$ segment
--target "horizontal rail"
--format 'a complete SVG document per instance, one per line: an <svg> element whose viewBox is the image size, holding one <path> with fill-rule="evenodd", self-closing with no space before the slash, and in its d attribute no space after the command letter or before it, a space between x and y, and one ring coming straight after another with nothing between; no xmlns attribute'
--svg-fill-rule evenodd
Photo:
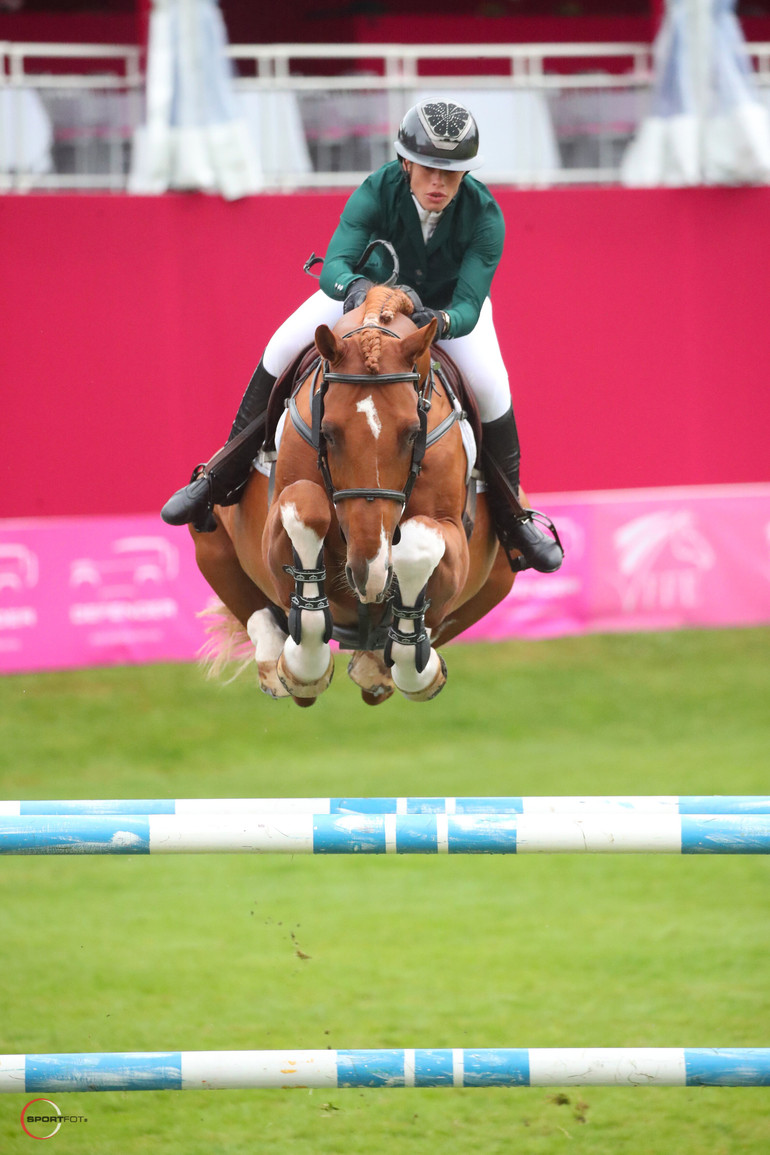
<svg viewBox="0 0 770 1155"><path fill-rule="evenodd" d="M387 59L465 59L486 58L495 59L540 57L573 59L587 57L652 56L652 45L647 42L592 42L564 43L560 42L506 43L497 42L465 44L448 43L436 44L374 43L327 43L321 44L273 43L269 44L243 43L227 45L227 54L234 58L260 57L282 59L370 59L379 57Z"/></svg>
<svg viewBox="0 0 770 1155"><path fill-rule="evenodd" d="M598 73L569 75L569 79L559 75L535 74L504 76L420 76L390 75L377 76L358 73L342 76L324 77L288 75L244 77L234 78L234 87L239 90L288 91L304 92L315 91L395 91L402 92L417 87L424 91L431 87L444 90L451 87L452 91L486 89L500 91L522 89L529 90L559 90L648 88L650 81L649 75L624 74L620 80L616 75Z"/></svg>
<svg viewBox="0 0 770 1155"><path fill-rule="evenodd" d="M341 1088L585 1086L770 1086L770 1048L530 1048L441 1048L431 1049L255 1051L197 1051L0 1055L0 1092L34 1094L101 1091Z"/></svg>
<svg viewBox="0 0 770 1155"><path fill-rule="evenodd" d="M0 818L0 854L103 854L222 853L368 854L660 853L683 854L770 854L770 815L745 815L656 813L506 814L313 814L289 812L268 814L132 815L7 815Z"/></svg>
<svg viewBox="0 0 770 1155"><path fill-rule="evenodd" d="M692 814L770 814L770 795L595 796L482 796L247 798L111 799L30 800L0 801L0 815L25 815L202 814L297 812L316 814L433 814L467 814L490 813L506 814L603 812L607 811Z"/></svg>
<svg viewBox="0 0 770 1155"><path fill-rule="evenodd" d="M139 60L143 49L133 45L117 45L47 42L0 41L0 53L12 57L43 56L54 58L110 58L128 58Z"/></svg>

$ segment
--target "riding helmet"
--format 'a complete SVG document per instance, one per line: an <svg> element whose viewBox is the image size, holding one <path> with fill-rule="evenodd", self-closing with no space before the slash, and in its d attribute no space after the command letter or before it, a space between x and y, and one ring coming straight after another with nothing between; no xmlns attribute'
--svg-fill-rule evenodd
<svg viewBox="0 0 770 1155"><path fill-rule="evenodd" d="M402 158L423 165L453 171L468 171L478 168L484 161L478 154L479 142L478 128L474 118L467 108L455 102L427 99L410 108L401 122L397 139L394 143L396 151Z"/></svg>

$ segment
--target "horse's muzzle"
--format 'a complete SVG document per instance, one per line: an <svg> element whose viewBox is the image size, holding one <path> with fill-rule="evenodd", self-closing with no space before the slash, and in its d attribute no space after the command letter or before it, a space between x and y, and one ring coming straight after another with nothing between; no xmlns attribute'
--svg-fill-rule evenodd
<svg viewBox="0 0 770 1155"><path fill-rule="evenodd" d="M349 587L362 604L380 604L388 597L393 577L393 566L389 565L383 570L379 567L374 567L365 561L362 565L356 566L348 563L345 568L345 574Z"/></svg>

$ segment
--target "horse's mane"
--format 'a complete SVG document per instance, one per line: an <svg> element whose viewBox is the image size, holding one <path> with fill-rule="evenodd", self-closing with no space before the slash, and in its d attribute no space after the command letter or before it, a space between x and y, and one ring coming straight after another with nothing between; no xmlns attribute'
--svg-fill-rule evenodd
<svg viewBox="0 0 770 1155"><path fill-rule="evenodd" d="M387 324L399 313L409 317L413 311L412 301L404 292L397 288L382 286L375 286L368 291L364 306L363 326ZM379 369L382 334L377 328L365 329L360 333L360 344L364 357L365 366L369 373L376 374Z"/></svg>

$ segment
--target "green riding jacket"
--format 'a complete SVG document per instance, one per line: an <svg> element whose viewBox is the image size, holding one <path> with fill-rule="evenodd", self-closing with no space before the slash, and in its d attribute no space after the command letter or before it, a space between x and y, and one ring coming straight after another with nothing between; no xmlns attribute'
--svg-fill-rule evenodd
<svg viewBox="0 0 770 1155"><path fill-rule="evenodd" d="M415 289L426 306L447 311L450 317L450 336L459 337L473 331L502 254L505 227L502 212L487 187L466 174L455 197L445 209L429 242L424 242L418 212L398 161L392 161L370 175L348 200L327 250L320 278L320 288L333 299L343 299L350 282L362 275L376 282L384 282L392 272L390 258L382 246L374 252L364 268L356 272L354 268L372 239L385 239L392 244L400 260L399 282Z"/></svg>

